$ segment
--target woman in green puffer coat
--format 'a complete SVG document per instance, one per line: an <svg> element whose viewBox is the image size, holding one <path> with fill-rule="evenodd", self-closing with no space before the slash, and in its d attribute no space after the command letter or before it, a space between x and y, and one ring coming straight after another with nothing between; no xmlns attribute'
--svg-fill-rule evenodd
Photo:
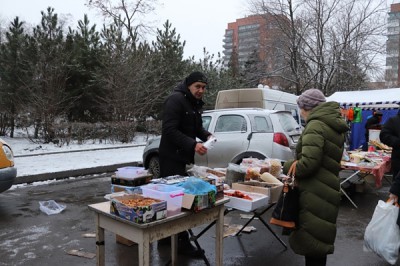
<svg viewBox="0 0 400 266"><path fill-rule="evenodd" d="M291 247L296 254L305 256L305 266L326 265L327 255L334 253L334 243L336 235L336 222L341 198L340 193L340 183L338 175L341 168L340 163L344 148L345 134L349 129L345 121L341 116L338 102L327 102L322 92L316 89L309 89L299 96L297 101L302 117L307 122L296 148L296 178L300 194L299 199L299 218L297 228L290 234L289 241ZM283 170L286 174L293 160L285 162Z"/></svg>

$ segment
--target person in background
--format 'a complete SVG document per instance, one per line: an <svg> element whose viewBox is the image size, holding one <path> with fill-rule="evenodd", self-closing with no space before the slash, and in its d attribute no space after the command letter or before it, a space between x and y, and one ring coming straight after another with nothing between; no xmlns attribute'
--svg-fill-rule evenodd
<svg viewBox="0 0 400 266"><path fill-rule="evenodd" d="M388 146L392 147L391 160L391 170L393 174L393 182L400 170L400 109L397 114L397 115L390 117L382 127L380 134L380 141Z"/></svg>
<svg viewBox="0 0 400 266"><path fill-rule="evenodd" d="M208 81L205 75L200 72L193 72L184 79L166 99L163 109L162 132L159 149L160 171L160 176L164 177L176 175L187 176L186 165L194 163L194 157L195 153L202 155L207 154L207 148L203 144L196 141L196 137L205 142L212 134L202 127L202 108L204 104L202 99L207 87ZM185 231L178 234L178 253L194 257L199 257L203 255L203 251L198 249L190 243L188 231ZM159 243L170 243L170 239L166 238Z"/></svg>
<svg viewBox="0 0 400 266"><path fill-rule="evenodd" d="M327 102L322 92L317 89L309 89L302 93L298 98L297 102L300 109L300 113L306 122L305 127L296 147L296 153L295 160L285 161L283 170L286 174L291 165L297 160L295 176L299 191L299 214L297 226L289 235L289 243L293 251L297 254L305 256L305 266L317 266L326 265L327 255L333 253L336 234L336 222L341 198L340 189L339 172L341 168L340 162L344 151L345 133L350 129L341 115L338 102Z"/></svg>
<svg viewBox="0 0 400 266"><path fill-rule="evenodd" d="M382 114L380 111L376 111L374 110L372 114L367 120L365 127L365 143L363 147L363 150L366 151L368 150L369 134L369 130L371 129L375 129L380 130L381 128Z"/></svg>

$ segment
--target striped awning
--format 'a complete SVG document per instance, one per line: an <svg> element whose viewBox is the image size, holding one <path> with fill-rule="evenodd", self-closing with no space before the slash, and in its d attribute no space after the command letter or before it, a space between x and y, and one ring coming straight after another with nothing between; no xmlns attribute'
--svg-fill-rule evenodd
<svg viewBox="0 0 400 266"><path fill-rule="evenodd" d="M374 110L397 109L400 107L400 88L393 88L389 89L372 90L356 91L346 91L336 92L327 98L328 101L334 101L338 102L341 106L345 107L353 107L357 106L363 109L367 110L376 109Z"/></svg>

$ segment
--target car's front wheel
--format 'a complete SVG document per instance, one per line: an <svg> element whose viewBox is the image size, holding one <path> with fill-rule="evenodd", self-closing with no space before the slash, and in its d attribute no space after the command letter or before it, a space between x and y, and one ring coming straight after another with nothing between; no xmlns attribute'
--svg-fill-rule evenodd
<svg viewBox="0 0 400 266"><path fill-rule="evenodd" d="M152 156L149 161L149 165L148 170L149 168L149 173L153 175L153 178L160 178L160 168L159 157L157 156Z"/></svg>

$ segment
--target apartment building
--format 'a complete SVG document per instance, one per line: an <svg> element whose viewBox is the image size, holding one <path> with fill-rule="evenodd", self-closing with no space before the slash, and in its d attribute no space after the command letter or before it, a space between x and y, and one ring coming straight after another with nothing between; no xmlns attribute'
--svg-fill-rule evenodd
<svg viewBox="0 0 400 266"><path fill-rule="evenodd" d="M286 45L282 45L283 37L282 31L283 23L288 20L280 16L269 14L265 14L261 15L253 15L243 18L238 19L234 22L228 23L228 24L223 41L224 66L226 67L230 64L236 64L242 69L251 56L257 55L260 61L266 62L266 68L272 70L282 63L284 53L283 48Z"/></svg>
<svg viewBox="0 0 400 266"><path fill-rule="evenodd" d="M388 15L388 19L386 49L386 60L385 83L386 87L400 87L400 75L399 68L400 60L399 62L400 50L400 3L395 4L391 4L390 11Z"/></svg>

